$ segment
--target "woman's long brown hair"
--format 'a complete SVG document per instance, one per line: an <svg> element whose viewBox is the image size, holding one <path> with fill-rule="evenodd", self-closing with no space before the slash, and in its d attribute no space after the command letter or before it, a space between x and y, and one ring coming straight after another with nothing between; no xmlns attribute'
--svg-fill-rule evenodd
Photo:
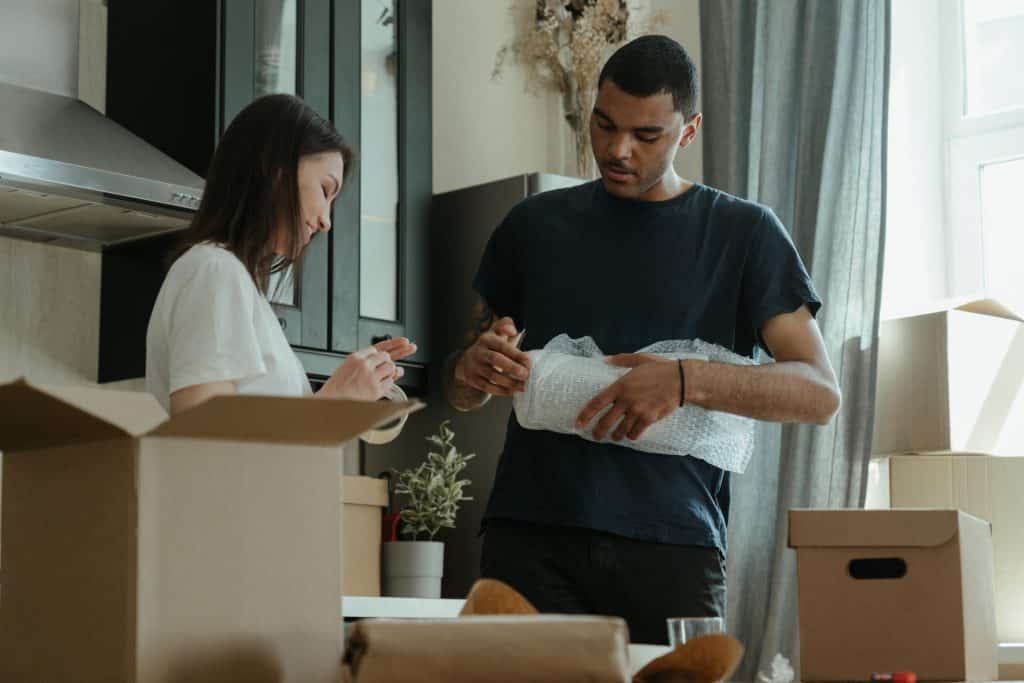
<svg viewBox="0 0 1024 683"><path fill-rule="evenodd" d="M231 251L242 262L260 291L266 294L271 274L283 271L299 261L303 246L298 232L302 229L297 177L299 160L306 155L335 151L342 154L346 179L352 170L354 154L332 124L295 96L276 94L259 98L242 110L230 124L219 142L210 166L200 206L172 256L172 262L194 245L206 242L216 243ZM283 226L288 240L286 256L275 254L274 248Z"/></svg>

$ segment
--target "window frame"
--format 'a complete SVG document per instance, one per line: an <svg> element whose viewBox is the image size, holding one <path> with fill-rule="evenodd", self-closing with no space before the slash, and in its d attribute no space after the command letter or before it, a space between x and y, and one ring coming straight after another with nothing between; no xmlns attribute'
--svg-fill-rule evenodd
<svg viewBox="0 0 1024 683"><path fill-rule="evenodd" d="M982 221L980 172L982 166L1024 157L1024 103L1016 107L983 114L966 114L967 71L965 45L964 1L940 3L941 44L948 47L943 53L943 71L954 76L943 89L943 105L946 169L945 178L946 216L947 289L954 296L980 294L989 295L987 284L990 279L986 272L987 250L995 248L987 242ZM1020 285L1024 286L1024 274Z"/></svg>

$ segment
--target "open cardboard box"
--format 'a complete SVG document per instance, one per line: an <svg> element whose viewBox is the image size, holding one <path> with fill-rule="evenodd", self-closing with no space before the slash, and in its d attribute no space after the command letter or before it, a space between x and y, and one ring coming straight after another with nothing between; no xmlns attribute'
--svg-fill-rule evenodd
<svg viewBox="0 0 1024 683"><path fill-rule="evenodd" d="M340 445L361 433L417 409L421 404L239 396L217 397L169 420L151 395L95 389L42 387L19 381L0 385L0 450L4 451L0 559L0 681L143 681L214 680L337 681L340 675L341 621L339 610L341 515L338 484Z"/></svg>
<svg viewBox="0 0 1024 683"><path fill-rule="evenodd" d="M1024 380L1024 323L1021 315L992 299L962 300L947 302L942 310L882 322L880 331L875 418L872 452L881 455L909 453L971 452L1015 456L1024 455Z"/></svg>

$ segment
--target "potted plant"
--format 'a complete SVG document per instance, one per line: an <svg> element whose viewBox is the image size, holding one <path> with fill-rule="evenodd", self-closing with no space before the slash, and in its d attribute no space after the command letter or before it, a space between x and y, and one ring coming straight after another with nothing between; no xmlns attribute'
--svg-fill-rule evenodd
<svg viewBox="0 0 1024 683"><path fill-rule="evenodd" d="M414 468L395 473L397 477L394 493L408 496L408 503L400 512L402 535L410 540L394 541L383 544L383 575L385 596L401 597L440 598L443 571L444 543L433 540L442 528L454 528L456 515L460 502L473 499L464 495L464 490L471 482L459 476L475 454L461 454L453 442L455 435L446 420L440 426L439 433L426 438L435 448L428 453L427 459Z"/></svg>

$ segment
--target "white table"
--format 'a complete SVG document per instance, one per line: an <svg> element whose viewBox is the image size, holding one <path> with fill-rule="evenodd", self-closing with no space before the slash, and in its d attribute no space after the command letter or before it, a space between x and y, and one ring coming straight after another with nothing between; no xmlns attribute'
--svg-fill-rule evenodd
<svg viewBox="0 0 1024 683"><path fill-rule="evenodd" d="M341 598L341 613L345 622L366 618L440 619L457 617L464 603L462 599L435 599L346 596ZM1009 665L1014 667L1014 672L1020 667L1024 668L1024 643L999 645L999 663L1004 666ZM638 662L645 662L662 653L668 649L657 646L630 646L639 650L631 653L631 658Z"/></svg>
<svg viewBox="0 0 1024 683"><path fill-rule="evenodd" d="M1005 643L999 645L999 663L1003 671L1001 671L1002 677L1006 677L1015 678L1024 676L1024 643Z"/></svg>
<svg viewBox="0 0 1024 683"><path fill-rule="evenodd" d="M457 617L464 603L462 599L438 599L344 596L341 600L341 608L346 639L349 624L353 621L365 618L434 619L445 619ZM665 653L670 649L666 646L648 645L631 645L628 650L634 674L650 660Z"/></svg>
<svg viewBox="0 0 1024 683"><path fill-rule="evenodd" d="M366 618L438 619L457 617L465 601L460 599L434 599L412 598L345 596L341 598L341 614L345 621Z"/></svg>
<svg viewBox="0 0 1024 683"><path fill-rule="evenodd" d="M447 619L457 617L464 603L462 599L432 599L355 596L343 596L340 601L342 623L343 641L347 641L350 626L356 621L367 618L426 619Z"/></svg>

